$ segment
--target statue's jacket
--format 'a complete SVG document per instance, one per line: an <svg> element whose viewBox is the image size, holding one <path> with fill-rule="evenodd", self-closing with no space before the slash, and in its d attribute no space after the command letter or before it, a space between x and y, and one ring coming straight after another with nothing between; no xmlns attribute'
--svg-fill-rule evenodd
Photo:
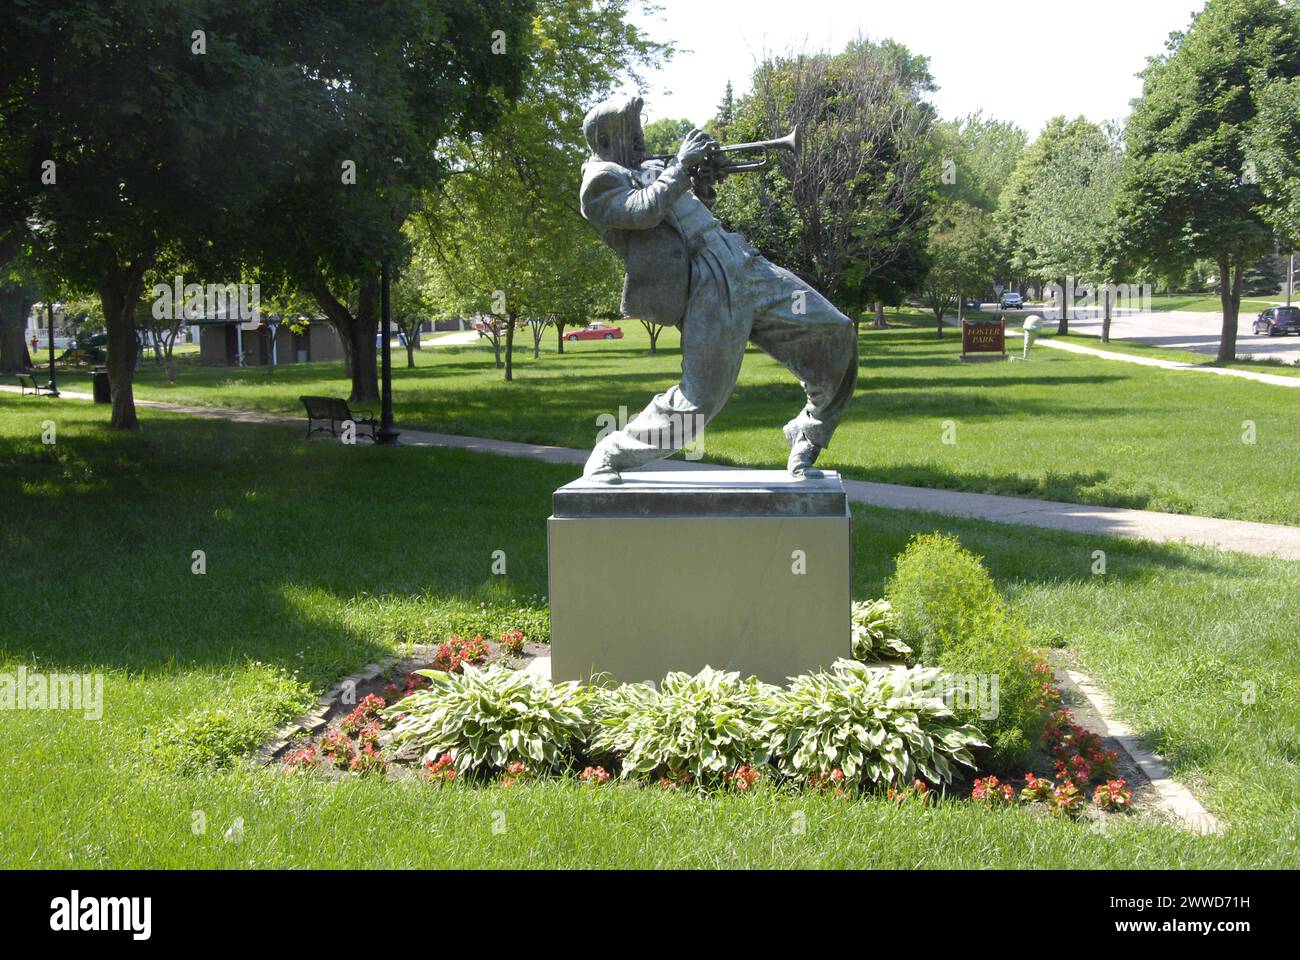
<svg viewBox="0 0 1300 960"><path fill-rule="evenodd" d="M738 235L724 231L707 206L692 193L689 172L676 162L665 167L655 162L636 172L616 163L593 159L584 164L580 197L582 214L626 264L622 303L623 315L666 325L676 325L685 318L691 296L691 287L714 279L722 289L711 291L719 300L728 301L728 289L758 252Z"/></svg>

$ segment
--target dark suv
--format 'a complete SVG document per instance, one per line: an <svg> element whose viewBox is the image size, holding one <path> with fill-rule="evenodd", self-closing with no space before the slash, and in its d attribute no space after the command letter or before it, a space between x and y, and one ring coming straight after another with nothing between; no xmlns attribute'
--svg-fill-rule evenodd
<svg viewBox="0 0 1300 960"><path fill-rule="evenodd" d="M1018 309L1023 308L1025 302L1023 298L1018 292L1012 291L1006 291L1001 294L999 301L1000 309Z"/></svg>
<svg viewBox="0 0 1300 960"><path fill-rule="evenodd" d="M1285 335L1289 333L1300 334L1300 306L1281 306L1268 309L1259 314L1253 325L1253 333L1258 334L1266 334L1270 336Z"/></svg>

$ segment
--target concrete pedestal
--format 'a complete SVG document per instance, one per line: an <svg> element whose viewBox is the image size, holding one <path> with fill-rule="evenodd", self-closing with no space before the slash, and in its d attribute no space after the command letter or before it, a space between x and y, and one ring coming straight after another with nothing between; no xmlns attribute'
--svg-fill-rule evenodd
<svg viewBox="0 0 1300 960"><path fill-rule="evenodd" d="M706 665L781 684L789 677L826 666L850 653L850 522L846 493L838 475L829 471L824 479L795 481L783 471L659 470L626 473L620 486L594 484L581 479L556 490L548 526L552 648L551 673L553 680L583 680L603 672L622 682L657 681L670 671L696 672Z"/></svg>

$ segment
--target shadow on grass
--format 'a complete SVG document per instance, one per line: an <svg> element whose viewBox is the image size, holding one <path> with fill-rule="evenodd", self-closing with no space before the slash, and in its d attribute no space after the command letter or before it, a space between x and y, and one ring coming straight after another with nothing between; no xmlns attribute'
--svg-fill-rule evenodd
<svg viewBox="0 0 1300 960"><path fill-rule="evenodd" d="M302 671L308 679L326 680L387 650L395 624L447 606L514 603L545 593L545 523L552 490L577 472L571 468L422 448L392 449L301 442L291 428L161 417L151 418L139 435L110 434L94 410L48 405L23 415L31 429L0 435L0 490L8 507L0 524L0 544L7 556L23 558L0 583L5 618L0 647L9 656L64 668L105 666L139 670L226 664L246 657ZM40 421L57 416L60 442L51 451L39 443ZM493 550L506 550L509 576L492 576ZM194 573L195 550L203 551L205 573Z"/></svg>

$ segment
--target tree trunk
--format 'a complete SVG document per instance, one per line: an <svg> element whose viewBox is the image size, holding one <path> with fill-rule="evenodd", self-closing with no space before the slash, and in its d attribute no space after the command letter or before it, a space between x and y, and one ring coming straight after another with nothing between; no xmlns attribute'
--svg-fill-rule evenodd
<svg viewBox="0 0 1300 960"><path fill-rule="evenodd" d="M506 332L505 371L504 377L506 381L512 381L513 377L513 347L516 322L516 318L512 315L508 317L508 324Z"/></svg>
<svg viewBox="0 0 1300 960"><path fill-rule="evenodd" d="M1057 334L1063 336L1069 334L1069 314L1067 302L1067 294L1066 285L1068 281L1068 277L1062 280L1060 293L1061 315L1058 325Z"/></svg>
<svg viewBox="0 0 1300 960"><path fill-rule="evenodd" d="M379 393L375 341L378 334L377 301L378 297L378 279L372 272L364 276L360 285L357 314L353 316L349 311L330 291L323 275L318 274L308 279L307 286L331 324L338 332L344 347L347 371L351 381L350 402L367 403L379 403Z"/></svg>
<svg viewBox="0 0 1300 960"><path fill-rule="evenodd" d="M1245 268L1240 263L1234 272L1228 257L1221 257L1218 262L1220 274L1220 295L1223 314L1220 343L1216 361L1222 363L1235 360L1238 318Z"/></svg>
<svg viewBox="0 0 1300 960"><path fill-rule="evenodd" d="M874 311L875 315L874 324L874 329L886 329L885 311L883 301L877 300L874 306Z"/></svg>
<svg viewBox="0 0 1300 960"><path fill-rule="evenodd" d="M10 374L22 372L30 368L30 358L25 338L25 322L31 307L32 299L27 290L16 284L0 286L0 372Z"/></svg>
<svg viewBox="0 0 1300 960"><path fill-rule="evenodd" d="M409 370L415 368L414 353L416 346L411 335L408 332L407 337L406 349L408 362L407 366Z"/></svg>
<svg viewBox="0 0 1300 960"><path fill-rule="evenodd" d="M1101 343L1110 343L1110 335L1112 312L1112 303L1110 293L1110 286L1108 283L1103 290L1103 320L1101 336Z"/></svg>
<svg viewBox="0 0 1300 960"><path fill-rule="evenodd" d="M960 290L957 299L958 320L959 326L964 322L965 316L965 300Z"/></svg>
<svg viewBox="0 0 1300 960"><path fill-rule="evenodd" d="M562 355L564 351L564 334L565 324L561 322L557 321L556 325L557 333L557 352Z"/></svg>
<svg viewBox="0 0 1300 960"><path fill-rule="evenodd" d="M138 262L127 267L115 266L101 279L99 294L107 329L107 354L106 367L109 380L112 406L109 426L113 429L131 430L139 428L134 402L132 382L136 364L138 344L134 321L134 311L140 296L146 263Z"/></svg>

